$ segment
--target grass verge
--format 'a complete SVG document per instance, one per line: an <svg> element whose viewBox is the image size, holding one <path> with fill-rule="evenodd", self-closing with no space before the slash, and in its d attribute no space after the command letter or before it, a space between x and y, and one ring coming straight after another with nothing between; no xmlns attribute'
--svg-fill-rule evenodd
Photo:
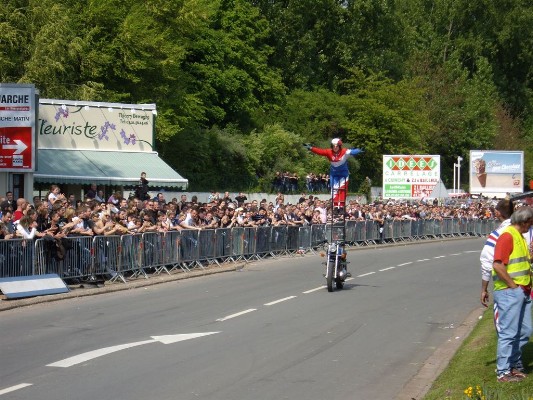
<svg viewBox="0 0 533 400"><path fill-rule="evenodd" d="M497 383L495 372L496 364L496 333L494 328L492 311L490 307L484 314L469 336L460 347L450 362L448 366L436 380L424 398L424 400L463 400L467 399L486 400L533 400L533 342L528 343L523 350L523 361L529 376L520 383Z"/></svg>

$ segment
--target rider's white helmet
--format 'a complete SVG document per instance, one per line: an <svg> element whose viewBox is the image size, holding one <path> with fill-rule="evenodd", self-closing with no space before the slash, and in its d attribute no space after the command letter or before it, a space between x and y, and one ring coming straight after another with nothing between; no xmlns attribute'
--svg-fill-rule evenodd
<svg viewBox="0 0 533 400"><path fill-rule="evenodd" d="M342 140L339 138L334 138L335 139L332 139L331 144L332 146L339 145L337 146L342 147Z"/></svg>

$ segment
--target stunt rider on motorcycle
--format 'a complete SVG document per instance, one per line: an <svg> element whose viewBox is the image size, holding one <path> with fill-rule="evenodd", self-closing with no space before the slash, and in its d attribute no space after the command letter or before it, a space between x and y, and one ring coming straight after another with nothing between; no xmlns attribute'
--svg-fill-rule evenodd
<svg viewBox="0 0 533 400"><path fill-rule="evenodd" d="M358 148L348 149L342 147L342 140L339 138L334 138L331 142L331 148L327 149L314 147L308 144L304 144L304 146L313 153L327 157L331 161L330 174L330 184L332 192L332 196L333 202L332 206L344 209L349 178L348 159L350 155L354 156L363 152L363 150Z"/></svg>

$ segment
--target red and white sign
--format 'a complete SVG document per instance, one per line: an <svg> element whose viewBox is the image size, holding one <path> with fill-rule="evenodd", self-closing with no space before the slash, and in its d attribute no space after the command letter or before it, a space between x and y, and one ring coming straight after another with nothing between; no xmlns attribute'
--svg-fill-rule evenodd
<svg viewBox="0 0 533 400"><path fill-rule="evenodd" d="M0 169L28 170L32 169L32 127L13 127L11 128L0 128Z"/></svg>
<svg viewBox="0 0 533 400"><path fill-rule="evenodd" d="M29 172L35 170L35 154L34 150L35 146L35 89L33 85L15 84L0 84L0 171L22 171Z"/></svg>

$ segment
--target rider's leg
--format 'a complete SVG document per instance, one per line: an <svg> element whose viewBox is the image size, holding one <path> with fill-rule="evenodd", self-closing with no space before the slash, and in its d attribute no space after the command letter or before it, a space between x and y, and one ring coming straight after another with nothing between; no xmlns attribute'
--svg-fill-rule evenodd
<svg viewBox="0 0 533 400"><path fill-rule="evenodd" d="M333 203L333 207L336 207L344 209L346 200L346 195L348 186L349 176L335 176L333 175L330 177L332 194Z"/></svg>

